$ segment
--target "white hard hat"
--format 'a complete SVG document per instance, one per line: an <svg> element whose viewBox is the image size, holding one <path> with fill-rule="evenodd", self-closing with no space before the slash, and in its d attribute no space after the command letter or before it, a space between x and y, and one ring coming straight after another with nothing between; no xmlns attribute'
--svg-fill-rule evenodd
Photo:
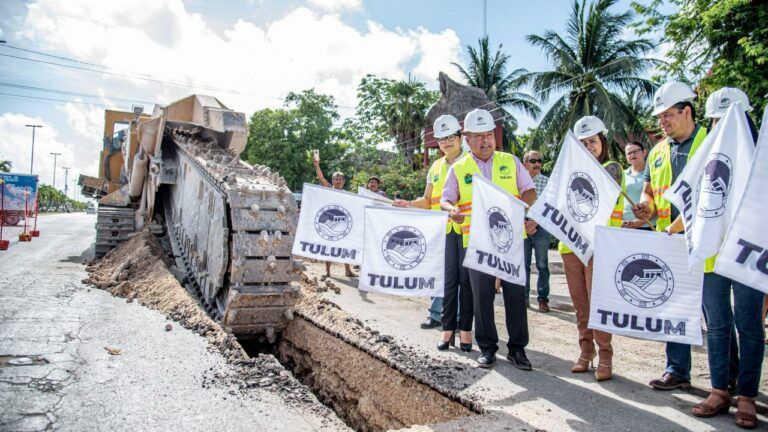
<svg viewBox="0 0 768 432"><path fill-rule="evenodd" d="M715 118L720 118L724 116L728 108L733 102L738 102L745 113L746 112L753 110L749 103L748 96L741 90L737 88L727 87L723 87L710 95L706 102L706 117Z"/></svg>
<svg viewBox="0 0 768 432"><path fill-rule="evenodd" d="M436 119L433 126L434 136L437 140L438 139L444 138L455 134L461 130L460 125L458 121L454 116L450 115L442 115Z"/></svg>
<svg viewBox="0 0 768 432"><path fill-rule="evenodd" d="M584 116L575 123L573 130L578 139L583 139L600 133L607 134L608 130L603 122L600 118L593 116Z"/></svg>
<svg viewBox="0 0 768 432"><path fill-rule="evenodd" d="M467 114L464 120L464 131L472 133L482 133L491 131L495 129L495 122L489 111L481 109L474 109Z"/></svg>
<svg viewBox="0 0 768 432"><path fill-rule="evenodd" d="M691 102L696 96L689 86L680 82L667 82L660 87L654 94L652 115L657 116L674 105L681 102Z"/></svg>

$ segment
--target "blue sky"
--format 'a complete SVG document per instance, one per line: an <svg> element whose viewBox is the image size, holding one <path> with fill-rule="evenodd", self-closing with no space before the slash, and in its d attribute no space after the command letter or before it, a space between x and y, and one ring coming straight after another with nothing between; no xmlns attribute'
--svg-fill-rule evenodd
<svg viewBox="0 0 768 432"><path fill-rule="evenodd" d="M412 75L436 88L437 71L443 70L458 78L450 62L465 63L467 43L474 45L483 32L482 0L369 0L223 0L218 2L197 0L137 0L129 2L78 0L39 0L28 2L6 0L0 3L0 37L10 46L40 51L107 67L112 71L137 72L168 80L232 90L237 93L190 88L71 69L0 56L0 93L0 130L0 159L11 159L15 171L29 171L31 132L24 124L42 124L36 139L35 166L43 182L50 184L53 174L53 158L49 152L61 152L58 166L71 166L70 180L80 173L95 175L101 142L104 106L129 110L132 103L141 103L150 111L152 102L167 103L196 91L215 95L232 108L250 114L256 109L279 106L286 93L314 87L335 97L342 115L352 115L357 81L367 73L398 79ZM549 66L543 55L525 41L525 35L551 29L562 32L572 3L566 0L519 1L488 0L487 29L493 45L501 43L511 58L510 67L541 71ZM0 46L0 54L28 57L89 68L97 67L44 57ZM100 96L95 98L10 88L1 84L24 85ZM522 129L535 125L535 121L522 114L518 116ZM6 94L66 100L58 102L13 97ZM626 9L630 2L622 0L615 10ZM63 183L63 172L58 171L57 187Z"/></svg>

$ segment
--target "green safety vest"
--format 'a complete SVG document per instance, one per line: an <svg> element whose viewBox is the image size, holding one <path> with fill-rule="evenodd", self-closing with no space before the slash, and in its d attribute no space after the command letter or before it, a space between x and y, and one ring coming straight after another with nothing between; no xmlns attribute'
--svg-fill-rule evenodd
<svg viewBox="0 0 768 432"><path fill-rule="evenodd" d="M432 190L430 200L430 210L441 211L440 202L442 197L442 193L447 175L449 165L446 160L445 155L432 164L428 172L428 176L432 182ZM456 234L461 234L461 226L449 218L446 228L446 234L450 233L453 230ZM456 160L460 159L462 156L461 154Z"/></svg>
<svg viewBox="0 0 768 432"><path fill-rule="evenodd" d="M456 204L462 213L471 213L472 205L472 175L477 174L482 175L481 171L471 154L468 154L454 162L453 169L457 180L459 192L459 198ZM516 170L516 163L515 158L512 154L495 151L493 156L492 177L491 182L500 187L507 192L519 199L520 195L517 185ZM470 231L470 226L471 216L466 216L461 226L464 248L468 247ZM523 229L524 238L525 236L525 230Z"/></svg>
<svg viewBox="0 0 768 432"><path fill-rule="evenodd" d="M608 222L608 226L617 227L621 227L623 218L624 200L624 195L620 194ZM561 240L558 245L558 252L561 254L573 253ZM624 169L620 170L622 175L621 182L621 188L622 192L626 192L625 176ZM608 160L601 165L604 167L611 163L617 163L617 162Z"/></svg>
<svg viewBox="0 0 768 432"><path fill-rule="evenodd" d="M653 192L653 198L657 213L657 220L656 227L657 231L662 231L671 224L671 203L662 197L671 185L672 181L672 171L669 138L665 138L653 147L648 157L649 170L651 180L650 184ZM704 128L700 127L694 139L686 161L690 160L706 137L708 131ZM705 260L705 272L711 272L714 270L716 255Z"/></svg>

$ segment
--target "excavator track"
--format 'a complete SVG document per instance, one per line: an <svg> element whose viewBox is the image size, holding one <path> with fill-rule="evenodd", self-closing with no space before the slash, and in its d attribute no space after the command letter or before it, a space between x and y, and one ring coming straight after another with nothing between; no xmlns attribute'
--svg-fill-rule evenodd
<svg viewBox="0 0 768 432"><path fill-rule="evenodd" d="M177 262L188 275L198 297L211 314L219 318L224 328L241 338L264 337L271 342L293 316L298 290L297 284L303 267L302 263L290 257L298 213L295 199L280 176L264 166L251 166L218 145L214 135L192 124L170 122L166 124L163 142L163 164L176 166L177 182L166 185L166 193L157 196L162 198L166 222Z"/></svg>

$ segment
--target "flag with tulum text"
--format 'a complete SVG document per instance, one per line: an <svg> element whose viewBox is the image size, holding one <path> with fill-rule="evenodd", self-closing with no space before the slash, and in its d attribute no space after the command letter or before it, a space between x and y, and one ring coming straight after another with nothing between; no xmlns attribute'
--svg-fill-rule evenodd
<svg viewBox="0 0 768 432"><path fill-rule="evenodd" d="M703 266L689 271L685 241L683 235L669 235L665 233L610 227L596 227L594 264L588 328L637 338L697 345L702 345L701 318Z"/></svg>
<svg viewBox="0 0 768 432"><path fill-rule="evenodd" d="M528 212L528 217L567 246L586 266L594 251L594 233L596 227L607 225L622 189L570 130L567 132L553 171L542 195L538 197Z"/></svg>
<svg viewBox="0 0 768 432"><path fill-rule="evenodd" d="M751 165L754 155L754 142L742 108L735 102L728 109L725 115L702 143L675 181L664 194L664 198L676 206L683 218L689 258L689 266L703 266L706 259L717 254L724 238L728 225L735 215L738 201L744 192L749 172L746 168Z"/></svg>
<svg viewBox="0 0 768 432"><path fill-rule="evenodd" d="M359 283L359 290L403 296L416 296L443 297L444 289L446 227L448 214L443 212L376 206L367 206L365 210L365 224L364 250Z"/></svg>
<svg viewBox="0 0 768 432"><path fill-rule="evenodd" d="M465 268L470 268L502 279L515 284L524 285L526 276L523 245L524 213L527 204L511 195L482 176L475 174L472 180L472 216L470 224L470 237L463 264Z"/></svg>
<svg viewBox="0 0 768 432"><path fill-rule="evenodd" d="M342 263L357 264L362 263L364 208L368 205L384 205L382 202L351 193L317 185L305 183L302 192L302 204L295 238L292 250L292 254L309 258Z"/></svg>
<svg viewBox="0 0 768 432"><path fill-rule="evenodd" d="M768 191L768 106L763 115L761 130L757 141L757 145L745 189L721 247L719 256L716 262L715 272L768 294L768 236L764 230L766 191Z"/></svg>

